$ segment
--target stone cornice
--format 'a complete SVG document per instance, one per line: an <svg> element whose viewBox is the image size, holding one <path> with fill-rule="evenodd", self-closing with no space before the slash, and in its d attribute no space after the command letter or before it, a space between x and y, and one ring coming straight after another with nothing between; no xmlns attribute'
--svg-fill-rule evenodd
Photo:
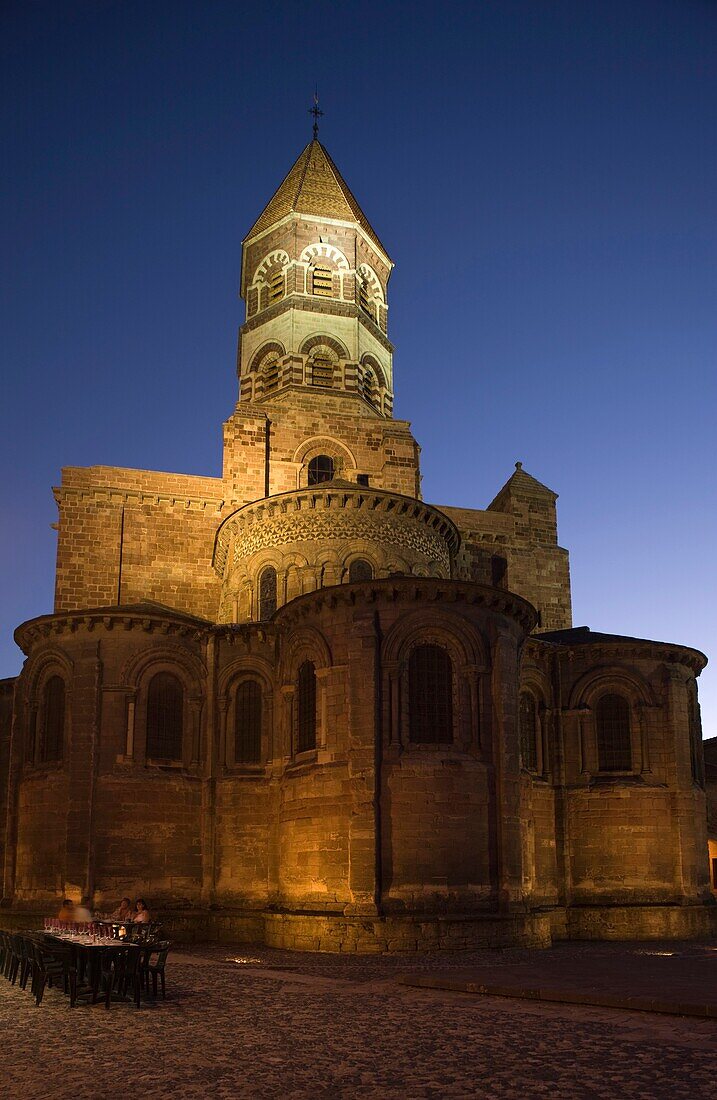
<svg viewBox="0 0 717 1100"><path fill-rule="evenodd" d="M319 296L291 291L283 296L280 300L266 307L245 320L239 329L243 333L252 332L291 309L298 308L305 312L317 313L329 318L341 316L360 321L388 353L393 354L394 346L382 329L369 317L364 312L357 303L344 299L326 298Z"/></svg>
<svg viewBox="0 0 717 1100"><path fill-rule="evenodd" d="M421 523L446 543L451 555L455 556L460 546L460 534L455 524L440 510L417 499L388 491L357 486L335 485L327 483L264 498L243 506L225 518L217 530L212 564L219 576L223 578L231 539L237 534L253 525L278 516L288 516L332 510L348 510L364 512L373 516L395 519L397 524L405 521Z"/></svg>
<svg viewBox="0 0 717 1100"><path fill-rule="evenodd" d="M40 641L66 634L73 634L82 629L92 631L98 628L108 631L115 630L141 630L147 633L155 633L167 636L198 638L203 637L213 624L209 621L182 614L149 607L125 606L63 612L38 617L22 624L15 630L15 640L25 654L29 655L34 646Z"/></svg>
<svg viewBox="0 0 717 1100"><path fill-rule="evenodd" d="M538 615L532 605L521 597L507 591L469 582L438 579L437 578L391 578L325 587L296 598L276 612L273 620L279 628L294 626L302 622L307 616L324 608L332 608L340 604L354 606L360 603L373 606L397 602L450 604L463 603L508 616L516 621L527 633L534 628Z"/></svg>
<svg viewBox="0 0 717 1100"><path fill-rule="evenodd" d="M371 251L376 252L388 268L389 276L395 264L388 256L384 248L378 245L374 239L370 237L359 223L326 216L313 215L292 211L269 226L256 234L249 233L243 240L243 257L242 270L244 266L244 260L249 246L258 242L291 221L299 221L314 224L318 226L323 224L336 226L340 228L347 228L361 236Z"/></svg>
<svg viewBox="0 0 717 1100"><path fill-rule="evenodd" d="M173 611L137 606L121 606L73 611L41 616L21 624L15 631L15 640L27 657L38 642L64 635L75 634L80 630L129 631L133 630L168 638L203 640L213 635L231 644L243 643L249 645L253 637L258 637L259 641L267 641L275 635L275 626L267 622L236 624L221 624ZM0 691L4 684L13 684L14 680L0 681Z"/></svg>
<svg viewBox="0 0 717 1100"><path fill-rule="evenodd" d="M210 497L197 497L181 493L157 492L100 486L61 486L53 487L53 495L58 505L64 500L70 498L121 505L129 503L136 503L142 505L152 505L167 504L197 510L213 509L217 514L227 507L235 509L240 505L239 501Z"/></svg>

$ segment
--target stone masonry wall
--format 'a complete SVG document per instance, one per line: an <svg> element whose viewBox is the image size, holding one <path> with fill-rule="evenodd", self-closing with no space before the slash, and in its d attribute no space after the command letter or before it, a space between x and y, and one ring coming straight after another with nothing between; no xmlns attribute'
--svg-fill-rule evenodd
<svg viewBox="0 0 717 1100"><path fill-rule="evenodd" d="M335 458L337 476L353 481L358 473L368 474L372 486L395 491L410 496L419 496L419 451L408 423L363 414L359 399L315 395L292 392L281 401L239 406L225 426L225 477L232 496L241 496L243 486L251 487L252 499L264 496L265 468L265 424L269 421L269 495L295 490L300 487L302 471L315 454L328 453Z"/></svg>
<svg viewBox="0 0 717 1100"><path fill-rule="evenodd" d="M0 680L0 869L3 865L5 851L8 801L8 778L10 774L10 758L14 695L16 679L12 678Z"/></svg>
<svg viewBox="0 0 717 1100"><path fill-rule="evenodd" d="M554 506L551 515L548 510L517 517L512 511L477 510L437 505L458 525L462 538L459 576L482 583L496 583L495 568L501 558L507 563L507 570L500 578L500 585L530 601L540 614L540 624L535 630L562 629L572 626L570 582L568 552L557 545L557 528Z"/></svg>
<svg viewBox="0 0 717 1100"><path fill-rule="evenodd" d="M219 602L219 582L211 567L214 536L222 517L238 505L235 500L224 500L222 480L108 467L64 468L61 488L56 490L59 513L55 611L134 603L150 599L200 617L215 619Z"/></svg>

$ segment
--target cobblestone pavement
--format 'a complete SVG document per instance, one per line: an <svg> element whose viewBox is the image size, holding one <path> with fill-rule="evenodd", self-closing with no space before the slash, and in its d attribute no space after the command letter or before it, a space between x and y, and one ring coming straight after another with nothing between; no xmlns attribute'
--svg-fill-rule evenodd
<svg viewBox="0 0 717 1100"><path fill-rule="evenodd" d="M0 979L0 1090L21 1100L113 1100L125 1093L182 1098L361 1098L548 1097L564 1100L583 1098L705 1098L717 1095L717 1023L626 1011L550 1005L407 988L398 982L401 973L486 965L527 956L527 952L474 952L469 954L368 958L294 954L262 948L215 946L179 950L169 957L167 1001L145 1001L139 1011L127 1003L70 1008L63 994L51 989L38 1009L28 994ZM576 952L600 950L600 945L575 945Z"/></svg>

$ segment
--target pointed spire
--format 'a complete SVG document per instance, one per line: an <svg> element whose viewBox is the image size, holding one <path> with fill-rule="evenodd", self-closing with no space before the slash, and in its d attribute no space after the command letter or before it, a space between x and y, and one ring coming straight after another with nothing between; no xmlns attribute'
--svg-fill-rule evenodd
<svg viewBox="0 0 717 1100"><path fill-rule="evenodd" d="M304 214L357 223L374 243L388 257L385 249L324 146L315 137L304 149L247 235L245 241L267 229L291 213Z"/></svg>
<svg viewBox="0 0 717 1100"><path fill-rule="evenodd" d="M547 498L554 504L558 497L556 493L524 470L522 462L516 461L514 472L488 506L488 510L500 511L507 510L507 505L511 498L517 495L522 496Z"/></svg>

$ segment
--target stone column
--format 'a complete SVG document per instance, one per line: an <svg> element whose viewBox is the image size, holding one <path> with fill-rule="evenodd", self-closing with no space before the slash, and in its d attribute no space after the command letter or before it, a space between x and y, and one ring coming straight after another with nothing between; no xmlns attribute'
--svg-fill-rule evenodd
<svg viewBox="0 0 717 1100"><path fill-rule="evenodd" d="M94 865L93 847L96 842L93 825L94 796L96 782L101 722L100 707L102 680L102 665L99 642L89 633L80 650L75 654L71 701L71 731L65 745L66 765L68 776L68 803L66 817L64 887L65 895L72 898L91 897L94 889L93 873Z"/></svg>
<svg viewBox="0 0 717 1100"><path fill-rule="evenodd" d="M7 794L4 845L4 858L2 892L2 907L9 906L13 901L15 888L18 802L24 755L24 740L26 735L26 724L30 719L30 707L22 697L25 686L23 680L18 679L14 696L9 752Z"/></svg>
<svg viewBox="0 0 717 1100"><path fill-rule="evenodd" d="M687 669L669 668L665 674L665 688L667 700L667 719L665 731L665 758L668 783L673 792L672 799L674 847L674 878L676 890L682 899L693 901L711 899L708 874L705 795L694 783L692 776L687 684L692 674Z"/></svg>
<svg viewBox="0 0 717 1100"><path fill-rule="evenodd" d="M373 916L380 912L381 876L381 816L380 761L382 750L380 723L380 641L373 613L357 613L351 625L350 656L347 673L350 678L347 686L349 717L348 740L348 769L351 803L349 826L349 886L352 902L344 908L347 914Z"/></svg>
<svg viewBox="0 0 717 1100"><path fill-rule="evenodd" d="M206 642L206 665L207 671L205 720L202 738L201 727L197 755L201 764L202 786L200 833L202 877L201 898L203 905L210 905L214 902L216 878L216 772L218 753L218 736L216 676L216 636L210 633ZM194 712L191 719L198 724L200 716Z"/></svg>
<svg viewBox="0 0 717 1100"><path fill-rule="evenodd" d="M523 899L522 878L522 850L520 808L520 781L518 711L517 705L519 666L517 639L511 634L503 633L496 638L493 644L492 694L493 698L493 752L495 783L495 831L497 847L497 883L500 909L509 909L520 905Z"/></svg>

